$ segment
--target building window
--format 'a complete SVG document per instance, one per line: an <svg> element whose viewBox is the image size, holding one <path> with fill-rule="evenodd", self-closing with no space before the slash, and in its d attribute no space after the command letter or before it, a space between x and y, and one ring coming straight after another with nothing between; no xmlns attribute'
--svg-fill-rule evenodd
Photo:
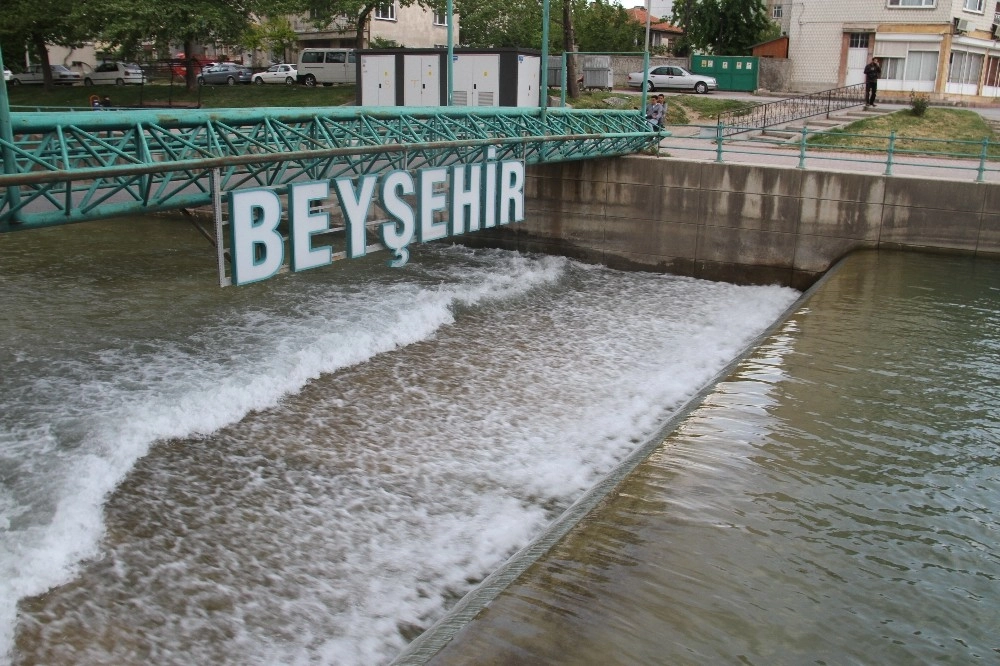
<svg viewBox="0 0 1000 666"><path fill-rule="evenodd" d="M888 0L888 7L909 7L932 8L936 7L936 0Z"/></svg>
<svg viewBox="0 0 1000 666"><path fill-rule="evenodd" d="M870 33L849 33L849 48L869 48L869 41Z"/></svg>
<svg viewBox="0 0 1000 666"><path fill-rule="evenodd" d="M953 51L951 55L951 61L949 69L948 80L949 83L969 84L978 85L985 55L961 51Z"/></svg>
<svg viewBox="0 0 1000 666"><path fill-rule="evenodd" d="M434 25L447 26L448 24L446 13L445 11L435 11L434 14L433 21Z"/></svg>
<svg viewBox="0 0 1000 666"><path fill-rule="evenodd" d="M963 10L979 13L983 13L984 5L984 0L964 0Z"/></svg>
<svg viewBox="0 0 1000 666"><path fill-rule="evenodd" d="M899 80L903 79L905 63L905 59L898 57L880 57L882 72L882 78Z"/></svg>
<svg viewBox="0 0 1000 666"><path fill-rule="evenodd" d="M378 20L389 20L396 21L395 7L394 2L377 5L374 11L374 18Z"/></svg>
<svg viewBox="0 0 1000 666"><path fill-rule="evenodd" d="M783 7L781 4L773 5L772 12L772 19L781 19L783 16Z"/></svg>
<svg viewBox="0 0 1000 666"><path fill-rule="evenodd" d="M908 81L935 81L937 77L937 72L938 54L936 51L930 52L910 51L907 55L904 79Z"/></svg>

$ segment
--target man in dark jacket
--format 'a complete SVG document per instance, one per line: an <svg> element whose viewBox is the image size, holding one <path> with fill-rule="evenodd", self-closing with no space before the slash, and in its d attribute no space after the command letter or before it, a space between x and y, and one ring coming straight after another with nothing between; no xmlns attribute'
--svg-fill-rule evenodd
<svg viewBox="0 0 1000 666"><path fill-rule="evenodd" d="M865 77L865 98L867 106L876 106L875 102L877 89L877 81L881 74L881 68L878 58L873 58L869 64L863 70Z"/></svg>

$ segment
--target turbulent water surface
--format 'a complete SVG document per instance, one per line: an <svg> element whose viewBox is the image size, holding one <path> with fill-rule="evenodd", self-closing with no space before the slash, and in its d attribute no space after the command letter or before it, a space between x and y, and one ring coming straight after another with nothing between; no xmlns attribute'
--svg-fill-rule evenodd
<svg viewBox="0 0 1000 666"><path fill-rule="evenodd" d="M0 369L0 653L14 663L79 664L369 664L386 662L496 566L544 530L550 521L649 435L798 296L789 288L742 287L660 275L617 272L561 259L450 247L421 247L405 269L388 269L382 255L240 288L219 289L214 281L214 252L188 224L168 219L106 221L0 236Z"/></svg>

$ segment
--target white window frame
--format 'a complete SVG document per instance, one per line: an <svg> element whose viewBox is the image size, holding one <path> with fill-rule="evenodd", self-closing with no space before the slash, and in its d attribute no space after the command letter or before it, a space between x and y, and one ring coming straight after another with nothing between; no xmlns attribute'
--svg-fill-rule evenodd
<svg viewBox="0 0 1000 666"><path fill-rule="evenodd" d="M887 0L887 7L894 9L932 9L936 7L936 0Z"/></svg>
<svg viewBox="0 0 1000 666"><path fill-rule="evenodd" d="M440 26L447 26L448 24L447 18L445 10L435 10L433 13L433 25Z"/></svg>
<svg viewBox="0 0 1000 666"><path fill-rule="evenodd" d="M772 7L772 19L779 19L783 18L783 4L777 4Z"/></svg>
<svg viewBox="0 0 1000 666"><path fill-rule="evenodd" d="M963 11L980 14L984 14L985 0L963 0ZM974 7L969 5L975 5Z"/></svg>
<svg viewBox="0 0 1000 666"><path fill-rule="evenodd" d="M394 1L390 1L377 5L373 11L373 18L377 20L396 21L396 9Z"/></svg>

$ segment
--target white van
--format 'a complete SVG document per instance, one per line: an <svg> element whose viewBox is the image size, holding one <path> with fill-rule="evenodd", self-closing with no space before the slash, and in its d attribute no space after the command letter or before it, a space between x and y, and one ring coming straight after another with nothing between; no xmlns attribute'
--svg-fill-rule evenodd
<svg viewBox="0 0 1000 666"><path fill-rule="evenodd" d="M356 53L354 49L338 48L306 48L300 53L297 68L297 81L311 87L320 84L326 85L335 84L354 84L356 80Z"/></svg>

